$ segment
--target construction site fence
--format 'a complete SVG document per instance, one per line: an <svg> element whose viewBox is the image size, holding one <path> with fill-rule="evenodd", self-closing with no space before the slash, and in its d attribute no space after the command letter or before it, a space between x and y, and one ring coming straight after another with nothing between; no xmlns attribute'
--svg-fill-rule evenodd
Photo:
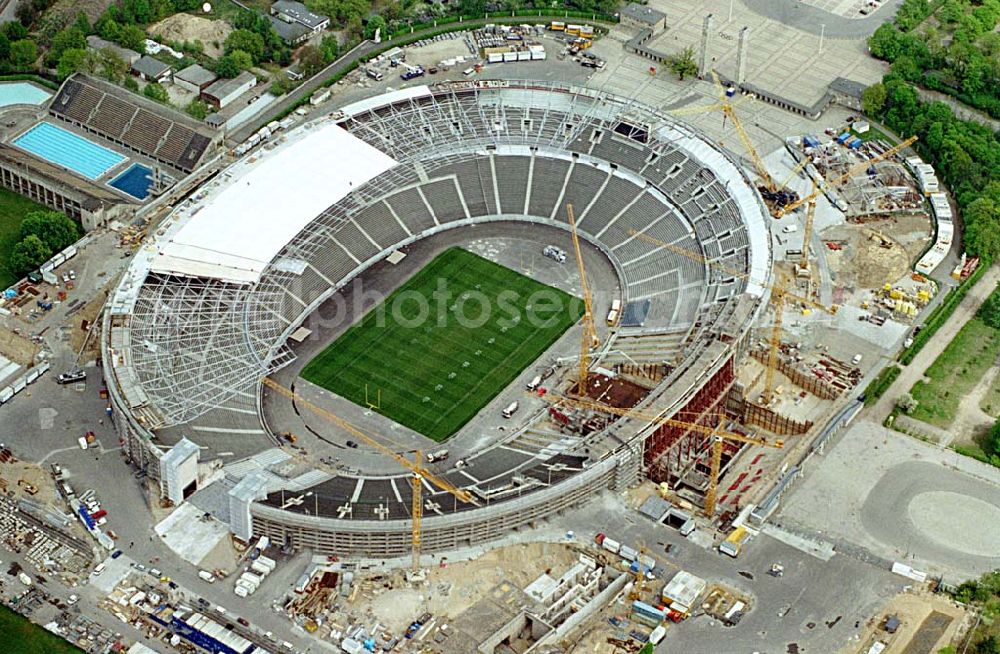
<svg viewBox="0 0 1000 654"><path fill-rule="evenodd" d="M793 384L821 399L836 400L841 394L840 390L827 382L809 373L798 368L784 360L778 359L776 366L776 370L791 380ZM768 365L768 352L756 349L751 352L752 356L764 365Z"/></svg>
<svg viewBox="0 0 1000 654"><path fill-rule="evenodd" d="M911 363L916 356L937 331L951 316L959 304L968 292L979 280L990 266L992 262L984 260L978 268L964 281L958 286L949 291L942 301L927 317L920 332L913 339L913 343L900 354L899 361L904 365Z"/></svg>
<svg viewBox="0 0 1000 654"><path fill-rule="evenodd" d="M806 434L814 424L809 421L797 421L782 415L768 408L746 400L743 405L742 416L742 422L747 425L757 426L774 434L788 436Z"/></svg>

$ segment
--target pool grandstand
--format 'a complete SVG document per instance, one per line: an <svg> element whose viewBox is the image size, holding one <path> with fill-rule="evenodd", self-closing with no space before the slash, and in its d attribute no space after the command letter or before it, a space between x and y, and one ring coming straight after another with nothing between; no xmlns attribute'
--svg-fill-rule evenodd
<svg viewBox="0 0 1000 654"><path fill-rule="evenodd" d="M0 109L8 123L9 136L0 145L0 185L80 220L85 229L92 229L113 220L129 220L145 203L205 166L206 156L217 151L222 136L192 118L106 82L75 73L54 94L28 83L17 87L0 83Z"/></svg>

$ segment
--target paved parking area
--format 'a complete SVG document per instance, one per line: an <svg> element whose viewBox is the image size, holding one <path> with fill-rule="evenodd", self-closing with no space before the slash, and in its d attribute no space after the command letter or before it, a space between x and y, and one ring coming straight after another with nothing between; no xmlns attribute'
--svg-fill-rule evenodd
<svg viewBox="0 0 1000 654"><path fill-rule="evenodd" d="M840 547L859 546L881 557L902 562L933 574L950 574L966 579L1000 567L1000 555L995 546L997 510L1000 505L1000 470L939 447L916 440L867 421L858 422L828 446L825 454L809 463L805 480L798 482L785 499L776 522L803 529Z"/></svg>

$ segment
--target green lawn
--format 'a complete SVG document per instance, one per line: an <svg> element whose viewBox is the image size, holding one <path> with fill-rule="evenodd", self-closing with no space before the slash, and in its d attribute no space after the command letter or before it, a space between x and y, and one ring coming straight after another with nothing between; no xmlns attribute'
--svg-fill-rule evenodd
<svg viewBox="0 0 1000 654"><path fill-rule="evenodd" d="M82 654L83 651L61 638L32 623L25 618L5 606L0 605L0 643L3 643L2 650L4 654Z"/></svg>
<svg viewBox="0 0 1000 654"><path fill-rule="evenodd" d="M920 404L911 416L942 428L948 428L956 416L959 403L978 383L1000 354L1000 333L975 316L966 324L924 374L929 378L929 382L919 381L910 392Z"/></svg>
<svg viewBox="0 0 1000 654"><path fill-rule="evenodd" d="M9 257L18 240L20 225L24 215L30 211L47 210L47 208L22 196L5 189L0 188L0 290L4 289L16 282L18 278L9 267Z"/></svg>
<svg viewBox="0 0 1000 654"><path fill-rule="evenodd" d="M440 443L456 432L583 315L582 301L466 251L454 247L441 254L316 357L302 371L303 378L366 407L366 384L368 401L373 404L380 393L378 412ZM446 294L437 291L445 284Z"/></svg>

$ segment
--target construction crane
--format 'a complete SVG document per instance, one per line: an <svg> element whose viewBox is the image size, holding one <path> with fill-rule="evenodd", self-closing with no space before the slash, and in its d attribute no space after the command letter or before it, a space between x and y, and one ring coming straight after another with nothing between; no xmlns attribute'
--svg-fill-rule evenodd
<svg viewBox="0 0 1000 654"><path fill-rule="evenodd" d="M754 99L752 94L745 95L740 101L732 102L736 92L735 87L724 87L716 71L712 69L711 73L718 96L718 102L712 105L684 108L668 112L675 115L716 111L720 111L724 113L723 128L727 118L731 121L753 165L765 188L772 193L777 190L777 186L735 111L735 108L744 102Z"/></svg>
<svg viewBox="0 0 1000 654"><path fill-rule="evenodd" d="M775 192L782 192L791 182L811 161L809 157L805 156L791 171L787 178L775 189Z"/></svg>
<svg viewBox="0 0 1000 654"><path fill-rule="evenodd" d="M588 399L566 397L550 391L541 397L546 401L553 404L560 404L625 417L633 418L656 425L677 427L709 436L712 448L710 462L709 484L705 497L705 513L709 518L714 515L719 477L721 468L722 442L726 440L780 449L784 447L784 442L780 440L771 441L761 438L723 430L721 416L715 428L704 425L646 413L629 408L613 407Z"/></svg>
<svg viewBox="0 0 1000 654"><path fill-rule="evenodd" d="M873 165L894 155L908 147L917 141L918 137L914 135L873 158L856 164L850 167L846 172L826 183L831 187L841 184L857 174L866 170ZM823 192L821 186L817 186L811 194L781 207L775 207L774 214L775 218L779 218L803 205L816 200Z"/></svg>
<svg viewBox="0 0 1000 654"><path fill-rule="evenodd" d="M571 233L581 285L581 290L584 303L584 313L582 321L582 329L580 353L578 363L578 392L581 396L586 395L589 364L590 351L600 346L600 339L596 330L593 314L592 298L588 283L572 204L567 202L566 208L568 221L571 229Z"/></svg>
<svg viewBox="0 0 1000 654"><path fill-rule="evenodd" d="M422 538L422 515L423 511L422 494L422 489L423 477L418 473L413 473L411 482L412 488L411 514L412 526L412 569L415 573L420 567L420 554ZM419 461L423 458L419 449L416 453L416 460Z"/></svg>
<svg viewBox="0 0 1000 654"><path fill-rule="evenodd" d="M780 339L783 311L786 300L791 299L805 306L823 311L834 316L838 309L837 305L828 306L792 292L788 291L785 280L781 279L775 284L768 284L751 278L749 274L708 259L700 254L658 239L630 228L627 232L632 236L694 260L738 278L751 281L771 290L770 301L774 308L775 317L769 342L768 364L765 376L765 387L762 395L765 403L770 402L774 388L774 372L777 362L777 356L780 345Z"/></svg>
<svg viewBox="0 0 1000 654"><path fill-rule="evenodd" d="M814 198L808 205L803 236L803 243L801 261L800 267L804 272L808 273L810 266L810 248L815 216L817 202Z"/></svg>
<svg viewBox="0 0 1000 654"><path fill-rule="evenodd" d="M388 456L413 474L412 485L413 491L411 520L412 526L413 561L414 571L418 570L421 540L422 518L422 484L424 480L449 493L465 504L479 504L473 494L438 476L424 466L421 451L416 452L414 461L410 460L385 444L337 415L314 404L300 395L268 377L263 377L262 384L339 427L376 450Z"/></svg>

